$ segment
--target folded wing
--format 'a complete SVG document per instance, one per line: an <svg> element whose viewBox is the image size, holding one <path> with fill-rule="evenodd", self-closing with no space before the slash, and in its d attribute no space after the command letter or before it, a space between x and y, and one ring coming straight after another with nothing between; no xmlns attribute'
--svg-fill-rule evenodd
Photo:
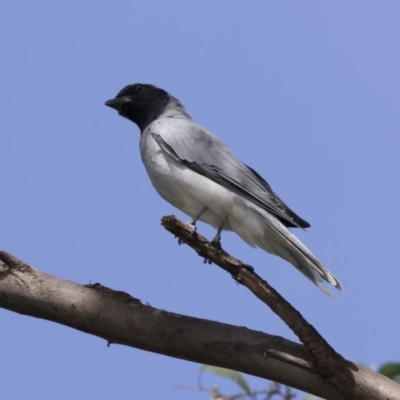
<svg viewBox="0 0 400 400"><path fill-rule="evenodd" d="M178 161L200 174L207 177L259 206L273 215L287 227L307 228L311 225L293 212L274 192L270 186L257 172L240 161L221 140L205 129L188 119L178 118L168 118L161 124L153 124L149 126L150 132L162 148Z"/></svg>

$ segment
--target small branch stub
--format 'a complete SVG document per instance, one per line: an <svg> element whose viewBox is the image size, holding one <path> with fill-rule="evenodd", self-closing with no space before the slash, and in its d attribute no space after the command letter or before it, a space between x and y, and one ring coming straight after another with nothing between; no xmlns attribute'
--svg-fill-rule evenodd
<svg viewBox="0 0 400 400"><path fill-rule="evenodd" d="M11 254L4 251L0 251L0 261L1 261L11 270L13 269L17 269L23 271L27 271L32 269L30 266Z"/></svg>

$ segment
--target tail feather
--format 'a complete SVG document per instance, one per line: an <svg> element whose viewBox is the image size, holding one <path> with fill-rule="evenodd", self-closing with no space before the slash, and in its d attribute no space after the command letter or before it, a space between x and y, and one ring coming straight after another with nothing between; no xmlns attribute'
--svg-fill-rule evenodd
<svg viewBox="0 0 400 400"><path fill-rule="evenodd" d="M331 298L335 298L326 287L321 284L324 280L341 291L343 291L343 286L327 268L312 254L302 242L285 227L282 223L269 213L262 210L256 209L257 213L264 219L270 229L268 233L273 234L273 238L268 235L256 245L283 258L293 265L309 279L321 290ZM271 246L271 240L273 243Z"/></svg>

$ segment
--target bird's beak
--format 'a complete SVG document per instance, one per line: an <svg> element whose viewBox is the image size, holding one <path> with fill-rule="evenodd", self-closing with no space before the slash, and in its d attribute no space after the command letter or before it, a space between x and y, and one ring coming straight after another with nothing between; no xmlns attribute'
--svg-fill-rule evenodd
<svg viewBox="0 0 400 400"><path fill-rule="evenodd" d="M117 98L111 99L105 102L105 105L109 107L113 108L119 112L120 112L123 105L124 104L130 101L130 99L126 97L121 97Z"/></svg>

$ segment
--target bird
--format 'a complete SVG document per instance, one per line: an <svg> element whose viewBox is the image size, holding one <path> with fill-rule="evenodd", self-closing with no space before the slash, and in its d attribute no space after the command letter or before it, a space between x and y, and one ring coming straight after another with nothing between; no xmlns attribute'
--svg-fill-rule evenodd
<svg viewBox="0 0 400 400"><path fill-rule="evenodd" d="M136 124L140 131L140 152L142 161L154 187L161 197L191 218L189 222L194 233L198 219L216 228L216 234L212 241L214 245L220 245L222 230L233 231L252 247L258 247L289 262L327 295L333 297L332 293L322 284L327 282L342 292L343 287L335 277L288 228L307 228L311 225L290 209L258 172L238 159L222 140L193 120L179 100L163 89L152 84L136 83L125 86L115 97L107 101L105 105L116 110L118 114Z"/></svg>

